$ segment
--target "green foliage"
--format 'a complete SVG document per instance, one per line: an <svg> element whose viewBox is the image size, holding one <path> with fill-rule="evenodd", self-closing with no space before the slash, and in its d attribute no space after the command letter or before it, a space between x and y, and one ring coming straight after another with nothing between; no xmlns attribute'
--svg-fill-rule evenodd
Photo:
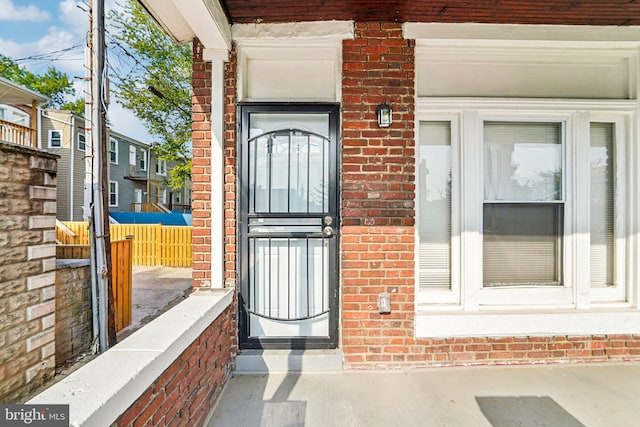
<svg viewBox="0 0 640 427"><path fill-rule="evenodd" d="M147 127L150 133L158 138L156 150L160 159L176 163L170 173L170 181L173 188L180 188L185 178L190 177L191 165L190 157L191 133L191 73L192 55L190 46L177 46L155 23L137 1L126 0L120 12L112 10L108 16L116 30L112 36L120 45L110 46L114 52L120 49L119 55L131 54L133 63L130 69L116 72L114 78L118 87L116 95L117 100L123 107L132 111Z"/></svg>
<svg viewBox="0 0 640 427"><path fill-rule="evenodd" d="M44 106L50 108L70 110L77 114L84 115L84 102L81 98L72 102L67 101L67 97L75 96L75 91L72 80L64 73L52 67L48 68L45 73L38 75L31 72L20 66L7 56L0 54L0 76L31 89L50 98L52 100Z"/></svg>
<svg viewBox="0 0 640 427"><path fill-rule="evenodd" d="M84 116L85 104L83 99L78 99L72 102L67 102L61 105L60 109L70 111L80 116Z"/></svg>

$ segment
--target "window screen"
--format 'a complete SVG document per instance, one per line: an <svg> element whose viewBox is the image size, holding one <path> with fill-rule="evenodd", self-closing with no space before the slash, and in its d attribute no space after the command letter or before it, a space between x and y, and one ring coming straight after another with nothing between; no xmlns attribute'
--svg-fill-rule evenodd
<svg viewBox="0 0 640 427"><path fill-rule="evenodd" d="M537 123L485 122L484 129L483 162L484 197L483 216L483 283L484 287L528 285L562 285L562 227L564 214L562 164L562 128L560 123Z"/></svg>
<svg viewBox="0 0 640 427"><path fill-rule="evenodd" d="M452 174L451 163L451 122L421 122L419 130L420 143L419 150L418 179L418 209L419 215L418 222L419 244L419 285L421 289L434 288L450 288L451 284L451 187Z"/></svg>
<svg viewBox="0 0 640 427"><path fill-rule="evenodd" d="M591 287L597 287L615 286L614 274L615 246L615 205L614 182L615 175L614 128L614 123L591 123L590 139L591 143L590 151L591 165L591 185L590 226L591 230L590 263Z"/></svg>

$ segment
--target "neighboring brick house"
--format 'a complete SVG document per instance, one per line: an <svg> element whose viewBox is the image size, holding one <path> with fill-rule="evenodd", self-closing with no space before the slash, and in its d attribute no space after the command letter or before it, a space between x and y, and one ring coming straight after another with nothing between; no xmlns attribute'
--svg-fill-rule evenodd
<svg viewBox="0 0 640 427"><path fill-rule="evenodd" d="M161 205L169 209L172 201L179 200L179 204L188 204L190 199L190 182L181 190L172 190L166 181L171 165L157 159L155 153L149 144L134 139L113 131L109 131L109 189L110 211L161 210ZM57 219L65 221L83 221L86 143L84 118L69 111L48 109L42 109L40 115L40 148L59 155L58 177Z"/></svg>
<svg viewBox="0 0 640 427"><path fill-rule="evenodd" d="M638 221L640 196L638 139L640 6L634 3L538 1L495 2L485 6L454 0L437 7L431 2L344 2L139 0L169 34L182 43L193 41L193 285L237 288L239 348L338 348L348 369L640 359L640 296ZM384 123L386 107L391 106L392 123Z"/></svg>

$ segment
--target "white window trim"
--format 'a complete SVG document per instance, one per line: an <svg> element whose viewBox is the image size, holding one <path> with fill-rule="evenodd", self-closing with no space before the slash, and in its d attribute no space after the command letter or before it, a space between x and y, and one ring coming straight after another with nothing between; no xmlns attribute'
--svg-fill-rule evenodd
<svg viewBox="0 0 640 427"><path fill-rule="evenodd" d="M590 288L590 301L592 305L614 303L623 299L627 295L631 295L633 290L630 285L634 281L629 274L631 266L626 263L627 255L632 251L631 240L625 237L629 229L629 219L633 217L630 211L631 203L627 201L633 199L633 194L626 189L634 187L634 183L630 182L634 179L633 172L634 168L629 165L630 160L626 154L630 152L631 134L630 117L611 114L596 113L590 115L590 122L610 123L614 125L616 159L615 182L616 180L615 192L616 220L615 224L616 244L615 248L616 254L616 262L614 266L614 280L617 286L610 288ZM585 197L585 207L591 199L590 180L586 182L588 191ZM640 188L635 182L636 192ZM581 139L585 141L589 139Z"/></svg>
<svg viewBox="0 0 640 427"><path fill-rule="evenodd" d="M136 160L137 162L136 153L136 148L134 145L130 145L129 148L129 162L130 166L136 166Z"/></svg>
<svg viewBox="0 0 640 427"><path fill-rule="evenodd" d="M84 133L79 133L76 135L77 149L77 150L82 152L86 151L86 138ZM84 145L85 143L85 149L81 149L80 146L80 136L85 137Z"/></svg>
<svg viewBox="0 0 640 427"><path fill-rule="evenodd" d="M109 138L109 159L111 164L118 164L118 140L114 138ZM111 147L111 142L114 142L115 144L115 150L113 151L115 154L115 162L113 161L111 161L111 152L112 154Z"/></svg>
<svg viewBox="0 0 640 427"><path fill-rule="evenodd" d="M419 145L419 122L450 120L452 128L452 236L461 236L459 243L452 237L452 290L419 290L416 279L416 337L488 335L508 335L582 332L625 333L630 310L635 320L638 303L638 253L637 224L632 220L640 211L639 201L640 179L632 173L640 164L640 151L632 148L632 142L636 133L636 101L474 99L418 99L416 107L416 145ZM563 287L559 289L496 289L481 289L482 265L481 261L482 247L482 181L481 130L483 121L500 119L514 121L561 121L565 123L566 137L564 149L571 154L565 164L564 176L565 182L565 227L563 245L564 267ZM590 182L578 181L578 177L590 173L589 149L575 144L588 144L591 122L610 122L615 124L617 165L616 205L622 214L617 216L617 243L616 288L590 288L589 271L581 260L589 261L589 217L584 215L577 217L574 212L589 210ZM607 316L622 309L616 318L598 330L595 310L605 310ZM514 304L510 299L513 292L526 295L522 304ZM465 156L455 150L460 144L459 135L465 135ZM565 312L551 324L545 323L549 313ZM519 313L515 323L505 320L504 313ZM587 322L578 314L583 311L595 316ZM555 298L555 304L547 304L549 296ZM465 195L460 195L461 188L465 188Z"/></svg>
<svg viewBox="0 0 640 427"><path fill-rule="evenodd" d="M478 219L471 219L473 225L477 222L480 232L478 246L482 247L482 231L483 217L482 210L484 202L482 181L483 171L483 126L486 121L559 123L562 127L562 143L563 185L562 204L564 208L564 227L562 263L563 267L563 286L543 287L511 287L505 288L482 287L482 283L474 283L470 280L466 281L465 292L469 299L478 303L465 305L467 309L477 309L481 306L503 307L509 308L515 305L547 305L549 301L554 301L556 306L571 306L573 298L572 282L575 271L572 267L574 233L570 232L568 227L572 224L573 212L571 204L567 202L567 195L572 193L570 180L566 178L572 174L572 165L566 161L568 152L573 152L573 116L569 113L544 114L539 112L484 112L477 113L477 118L469 119L466 112L462 114L467 137L463 144L467 147L473 144L473 155L466 162L466 174L465 189L471 184L470 179L478 186L478 190L465 197L467 213ZM482 266L482 248L478 255L471 258L479 278L483 277ZM469 220L468 216L463 221Z"/></svg>
<svg viewBox="0 0 640 427"><path fill-rule="evenodd" d="M62 140L62 131L53 129L48 130L48 147L51 148L62 148L63 143ZM59 136L59 141L60 141L59 145L53 145L52 143L53 137L52 139L53 133L57 133Z"/></svg>
<svg viewBox="0 0 640 427"><path fill-rule="evenodd" d="M119 186L117 181L109 181L109 207L118 207L119 197ZM114 204L111 203L111 194L116 194L115 195L116 203ZM115 184L115 192L111 193L111 184Z"/></svg>
<svg viewBox="0 0 640 427"><path fill-rule="evenodd" d="M140 148L139 147L140 154L141 152L140 160L142 161L142 165L138 168L141 169L139 170L146 171L148 167L147 156L147 150Z"/></svg>
<svg viewBox="0 0 640 427"><path fill-rule="evenodd" d="M416 123L416 145L419 151L419 127L420 121L447 121L451 123L451 174L452 178L451 187L451 234L452 238L451 245L451 289L432 289L428 291L420 291L416 280L417 302L422 303L449 304L460 305L460 293L461 274L461 244L461 200L460 176L462 171L460 161L460 114L430 114L421 116ZM415 239L416 245L415 257L416 279L419 273L419 253L418 249L419 241L418 227L416 227ZM419 207L416 205L416 216L420 215ZM416 154L416 164L420 157ZM417 163L415 171L420 170ZM419 187L419 181L416 186Z"/></svg>
<svg viewBox="0 0 640 427"><path fill-rule="evenodd" d="M166 176L167 174L167 164L166 160L164 160L156 159L156 174L162 176Z"/></svg>

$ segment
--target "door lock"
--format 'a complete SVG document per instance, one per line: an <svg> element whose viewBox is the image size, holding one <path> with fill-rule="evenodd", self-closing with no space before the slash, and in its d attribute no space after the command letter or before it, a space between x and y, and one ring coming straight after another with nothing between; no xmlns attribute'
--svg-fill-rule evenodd
<svg viewBox="0 0 640 427"><path fill-rule="evenodd" d="M328 215L323 218L323 223L325 226L329 226L333 225L333 217Z"/></svg>

